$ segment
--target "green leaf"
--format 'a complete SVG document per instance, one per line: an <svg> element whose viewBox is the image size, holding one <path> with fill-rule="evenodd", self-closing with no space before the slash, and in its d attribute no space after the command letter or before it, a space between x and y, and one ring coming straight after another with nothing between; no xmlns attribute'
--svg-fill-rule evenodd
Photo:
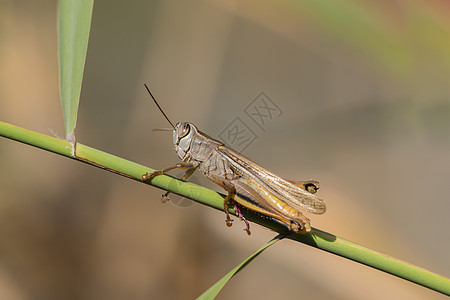
<svg viewBox="0 0 450 300"><path fill-rule="evenodd" d="M280 240L285 236L283 235L278 235L258 250L237 266L207 290L201 295L197 299L203 300L206 299L214 299L229 280L241 270L262 252L266 249Z"/></svg>
<svg viewBox="0 0 450 300"><path fill-rule="evenodd" d="M59 38L59 55L60 77L60 95L62 104L65 127L66 139L73 142L78 110L78 106L81 92L81 87L90 29L93 6L93 0L59 0L59 28L58 32Z"/></svg>

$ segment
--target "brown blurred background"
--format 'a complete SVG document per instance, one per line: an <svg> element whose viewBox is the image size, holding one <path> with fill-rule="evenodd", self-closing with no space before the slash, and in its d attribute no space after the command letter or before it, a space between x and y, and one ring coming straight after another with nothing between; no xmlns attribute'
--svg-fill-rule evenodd
<svg viewBox="0 0 450 300"><path fill-rule="evenodd" d="M168 133L150 131L168 124L150 101L142 84L147 83L173 121L191 121L216 138L235 117L241 117L259 137L244 151L246 155L278 175L291 179L317 179L322 183L319 195L326 200L328 210L324 216L310 216L315 227L439 273L449 277L450 113L450 6L447 1L222 1L96 1L95 5L76 133L79 142L158 169L178 161ZM0 299L192 299L200 294L275 234L253 224L251 238L244 233L241 221L226 229L223 213L189 202L160 204L160 190L47 152L0 138ZM0 120L43 133L64 136L58 88L56 1L1 1L0 6ZM218 298L261 299L297 298L322 299L444 299L442 295L397 278L295 242L282 241L265 252L227 285ZM261 131L243 112L246 106L262 91L284 111ZM220 191L197 173L193 180Z"/></svg>

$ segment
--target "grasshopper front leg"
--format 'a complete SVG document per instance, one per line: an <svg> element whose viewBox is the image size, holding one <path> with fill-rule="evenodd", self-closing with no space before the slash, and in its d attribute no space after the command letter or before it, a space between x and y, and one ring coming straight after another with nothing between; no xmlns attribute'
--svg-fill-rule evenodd
<svg viewBox="0 0 450 300"><path fill-rule="evenodd" d="M155 171L152 173L146 173L142 176L142 180L144 181L148 181L149 180L155 176L164 174L174 169L187 169L187 170L183 175L180 180L186 181L194 173L198 166L199 165L194 163L188 162L180 162L173 166L159 171ZM168 190L166 193L162 195L162 197L161 202L164 203L169 200L168 196L170 192Z"/></svg>
<svg viewBox="0 0 450 300"><path fill-rule="evenodd" d="M192 167L194 168L187 169L187 170L182 176L180 179L183 181L187 181L192 175L195 171L196 171L197 167ZM161 202L164 203L171 199L168 197L170 193L168 190L166 193L162 195Z"/></svg>
<svg viewBox="0 0 450 300"><path fill-rule="evenodd" d="M145 181L147 181L153 177L158 175L162 175L172 170L177 169L186 169L197 168L198 166L199 165L192 162L180 162L173 166L159 171L155 171L152 173L146 173L142 176L142 180Z"/></svg>

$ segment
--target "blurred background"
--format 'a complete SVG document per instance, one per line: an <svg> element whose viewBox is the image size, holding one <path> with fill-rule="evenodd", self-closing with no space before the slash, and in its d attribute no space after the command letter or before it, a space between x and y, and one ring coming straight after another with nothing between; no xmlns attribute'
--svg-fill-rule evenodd
<svg viewBox="0 0 450 300"><path fill-rule="evenodd" d="M327 213L321 216L310 215L313 226L449 277L450 273L449 199L450 191L450 3L441 0L389 1L257 1L251 0L131 1L99 1L95 2L76 135L79 142L160 170L177 162L170 133L154 132L150 129L169 125L150 100L142 84L147 83L173 122L189 121L216 138L238 117L258 137L245 149L244 154L285 179L318 179L322 185L318 195L327 201ZM230 230L224 223L224 214L198 204L177 199L164 205L159 201L162 191L63 157L5 139L0 140L0 299L191 299L199 295L275 234L254 224L249 238L238 220ZM58 87L57 34L57 1L3 0L0 4L0 120L46 134L65 137ZM267 250L227 285L217 299L243 298L377 299L444 299L440 294L370 268L286 239ZM263 92L282 112L260 128L244 111ZM192 181L221 191L198 173Z"/></svg>

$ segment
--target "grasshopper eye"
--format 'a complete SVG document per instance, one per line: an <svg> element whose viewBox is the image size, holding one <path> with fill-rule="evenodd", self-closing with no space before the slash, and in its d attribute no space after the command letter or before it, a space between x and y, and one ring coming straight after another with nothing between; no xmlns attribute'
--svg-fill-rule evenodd
<svg viewBox="0 0 450 300"><path fill-rule="evenodd" d="M182 123L180 129L179 138L182 138L189 134L190 130L190 125L186 123Z"/></svg>

